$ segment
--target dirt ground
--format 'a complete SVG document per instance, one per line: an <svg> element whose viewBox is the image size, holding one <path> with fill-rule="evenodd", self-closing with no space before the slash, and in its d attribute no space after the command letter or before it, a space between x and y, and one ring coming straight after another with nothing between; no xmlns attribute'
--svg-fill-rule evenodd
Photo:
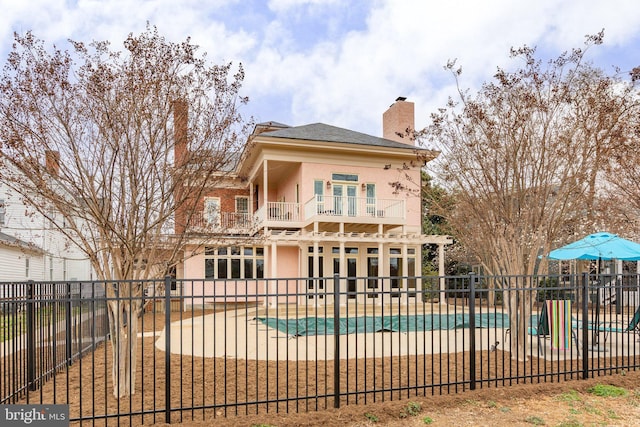
<svg viewBox="0 0 640 427"><path fill-rule="evenodd" d="M171 355L171 407L217 405L218 409L200 409L172 413L171 423L186 426L346 426L491 425L547 425L551 426L614 425L631 426L640 424L640 371L614 373L586 380L549 376L547 382L507 385L485 382L480 389L455 394L455 386L406 391L406 387L421 383L418 374L425 371L452 384L468 377L468 368L460 363L461 354L441 355L353 361L341 363L341 390L351 391L384 387L396 387L393 397L388 393L353 394L342 399L340 409L333 409L333 361L295 363L193 358ZM111 346L106 344L72 365L68 371L49 381L29 398L30 403L69 403L72 417L133 411L137 416L95 421L99 425L143 425L164 426L165 412L154 413L165 407L165 353L154 348L155 336L139 339L136 394L129 398L117 400L113 398L110 366ZM544 362L514 366L505 352L478 353L480 365L490 369L479 374L489 376L511 369L550 369ZM621 397L599 397L586 391L597 384L609 384L624 387L628 395ZM141 320L140 331L162 330L165 316L146 314ZM262 401L282 399L277 403L231 406L234 402ZM318 399L296 400L296 396L310 394L326 395ZM184 318L184 313L171 313L172 321Z"/></svg>
<svg viewBox="0 0 640 427"><path fill-rule="evenodd" d="M584 380L575 380L558 383L516 385L490 389L483 389L456 394L429 396L416 396L408 399L348 406L337 409L329 409L315 412L292 414L266 414L243 417L223 418L202 422L185 422L180 425L192 427L216 426L227 427L253 426L294 427L300 426L353 427L376 426L405 427L430 425L439 426L529 426L536 425L574 427L583 426L640 426L640 371ZM626 395L618 397L600 397L589 391L592 387L603 384L617 386L626 389ZM169 424L157 423L155 427L165 427Z"/></svg>

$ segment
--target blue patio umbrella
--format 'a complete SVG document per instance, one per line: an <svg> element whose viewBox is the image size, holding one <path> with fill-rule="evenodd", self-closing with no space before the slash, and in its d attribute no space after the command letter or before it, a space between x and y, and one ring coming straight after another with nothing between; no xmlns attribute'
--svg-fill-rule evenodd
<svg viewBox="0 0 640 427"><path fill-rule="evenodd" d="M549 253L548 258L556 260L609 260L614 259L628 261L636 261L640 260L640 244L634 242L620 237L615 234L604 232L594 233L579 240L554 250Z"/></svg>
<svg viewBox="0 0 640 427"><path fill-rule="evenodd" d="M634 242L620 237L614 234L606 232L601 232L586 236L584 238L554 250L549 253L548 258L556 260L597 260L597 261L614 259L628 261L636 261L640 260L640 244ZM598 324L600 307L600 298L598 298L596 304L596 324ZM598 335L594 329L593 338L594 348L599 349L598 345ZM622 307L617 304L617 311Z"/></svg>

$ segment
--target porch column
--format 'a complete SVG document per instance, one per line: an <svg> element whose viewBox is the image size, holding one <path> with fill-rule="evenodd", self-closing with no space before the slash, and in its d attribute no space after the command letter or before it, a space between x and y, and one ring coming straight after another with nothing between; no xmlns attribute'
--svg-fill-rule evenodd
<svg viewBox="0 0 640 427"><path fill-rule="evenodd" d="M445 280L444 276L445 272L444 254L444 244L439 242L438 247L438 257L439 259L438 274L440 277L440 289L439 300L441 304L446 304L445 292Z"/></svg>
<svg viewBox="0 0 640 427"><path fill-rule="evenodd" d="M317 241L314 241L313 248L313 278L319 278L319 245ZM321 301L319 299L319 294L320 290L318 287L320 281L316 279L314 282L314 288L313 290L316 295L314 299L314 304L317 306L321 305Z"/></svg>
<svg viewBox="0 0 640 427"><path fill-rule="evenodd" d="M406 277L408 276L408 263L407 244L403 242L402 247L402 266L401 277L402 275L401 284L402 282L401 288L404 292L402 295L401 304L405 305L408 304L408 281Z"/></svg>
<svg viewBox="0 0 640 427"><path fill-rule="evenodd" d="M379 240L378 245L378 280L379 286L382 293L378 299L378 304L381 305L390 297L383 292L388 290L385 284L386 283L384 279L385 264L384 249L385 247L383 242Z"/></svg>
<svg viewBox="0 0 640 427"><path fill-rule="evenodd" d="M270 255L271 261L271 267L270 278L272 279L271 284L272 284L270 293L272 296L271 307L276 307L278 303L278 295L277 297L278 289L278 284L277 261L277 247L276 242L272 242L271 245Z"/></svg>
<svg viewBox="0 0 640 427"><path fill-rule="evenodd" d="M264 235L266 235L268 231L268 226L266 225L269 218L268 201L268 161L269 160L265 159L263 165L263 195L264 217Z"/></svg>
<svg viewBox="0 0 640 427"><path fill-rule="evenodd" d="M346 284L347 282L345 278L346 274L346 265L345 244L343 239L339 243L339 273L340 277L339 284L340 287L339 291L346 290ZM347 301L347 295L340 294L340 306L345 306ZM339 234L342 235L344 234L344 223L341 222L339 225Z"/></svg>
<svg viewBox="0 0 640 427"><path fill-rule="evenodd" d="M416 304L423 302L424 298L423 290L424 290L423 284L422 261L422 246L420 245L415 248L416 252L416 259L414 271L413 273L416 277L415 283L416 289Z"/></svg>

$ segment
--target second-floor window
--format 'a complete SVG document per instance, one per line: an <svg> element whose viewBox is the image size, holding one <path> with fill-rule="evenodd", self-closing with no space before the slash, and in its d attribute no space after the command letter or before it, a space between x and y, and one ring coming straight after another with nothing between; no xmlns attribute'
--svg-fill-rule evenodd
<svg viewBox="0 0 640 427"><path fill-rule="evenodd" d="M323 204L324 188L324 181L320 180L315 180L314 183L314 196L316 197L317 207L317 213L321 214L324 210Z"/></svg>
<svg viewBox="0 0 640 427"><path fill-rule="evenodd" d="M335 181L354 182L358 182L358 175L356 174L335 173L334 173L332 175L332 180Z"/></svg>
<svg viewBox="0 0 640 427"><path fill-rule="evenodd" d="M235 200L236 204L236 213L248 213L248 205L249 201L247 197L242 196L238 196Z"/></svg>
<svg viewBox="0 0 640 427"><path fill-rule="evenodd" d="M4 199L0 199L0 226L5 225L5 216L6 210L5 203Z"/></svg>
<svg viewBox="0 0 640 427"><path fill-rule="evenodd" d="M376 215L376 193L375 184L367 183L366 186L366 208L367 214L372 216Z"/></svg>

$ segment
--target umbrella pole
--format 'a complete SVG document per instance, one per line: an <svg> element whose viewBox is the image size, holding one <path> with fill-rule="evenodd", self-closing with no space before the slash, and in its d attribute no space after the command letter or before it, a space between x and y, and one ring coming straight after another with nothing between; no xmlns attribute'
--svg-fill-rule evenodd
<svg viewBox="0 0 640 427"><path fill-rule="evenodd" d="M592 347L591 347L593 351L605 351L599 347L599 335L598 326L599 322L600 300L600 287L604 285L601 282L601 265L602 259L599 257L596 270L596 304L595 321L592 327ZM588 325L585 326L588 327Z"/></svg>

